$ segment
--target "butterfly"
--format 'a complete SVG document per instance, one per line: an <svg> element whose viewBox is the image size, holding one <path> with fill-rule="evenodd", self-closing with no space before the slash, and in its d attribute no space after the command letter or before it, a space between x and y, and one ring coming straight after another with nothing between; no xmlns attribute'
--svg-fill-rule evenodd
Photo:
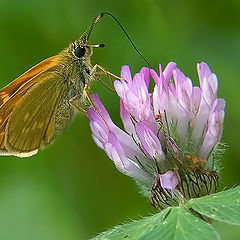
<svg viewBox="0 0 240 240"><path fill-rule="evenodd" d="M86 95L84 90L89 86L90 82L96 78L95 74L97 65L93 67L91 63L91 57L93 53L93 47L103 47L103 44L96 45L92 45L89 40L90 33L94 24L98 22L101 16L96 18L91 26L79 39L72 43L60 53L41 62L29 70L5 87L0 90L0 155L14 155L20 157L28 157L37 153L39 149L54 142L60 133L68 126L72 119L75 109L80 109L85 99Z"/></svg>

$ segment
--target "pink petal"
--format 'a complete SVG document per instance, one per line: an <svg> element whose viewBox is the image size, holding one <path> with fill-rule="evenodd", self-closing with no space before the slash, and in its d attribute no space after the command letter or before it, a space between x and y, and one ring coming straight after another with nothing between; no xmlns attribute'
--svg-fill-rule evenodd
<svg viewBox="0 0 240 240"><path fill-rule="evenodd" d="M126 109L124 105L122 100L120 98L120 114L122 121L124 125L125 130L131 135L133 132L134 134L135 129L132 121L131 116L127 110Z"/></svg>
<svg viewBox="0 0 240 240"><path fill-rule="evenodd" d="M160 78L156 72L152 69L151 68L150 73L151 75L156 84L159 85L160 81Z"/></svg>
<svg viewBox="0 0 240 240"><path fill-rule="evenodd" d="M207 130L204 136L204 139L201 147L199 152L199 156L207 159L212 150L215 146L220 140L222 135L223 127L223 123L225 112L224 114L225 102L223 99L216 99L214 103L213 102L213 107L210 112L208 121Z"/></svg>
<svg viewBox="0 0 240 240"><path fill-rule="evenodd" d="M98 111L98 112L104 120L105 122L108 126L110 128L114 127L115 125L112 121L107 111L96 93L92 93L94 94L91 94L91 97Z"/></svg>
<svg viewBox="0 0 240 240"><path fill-rule="evenodd" d="M147 87L148 88L149 87L150 75L150 69L146 67L144 67L140 70L140 75L141 73L142 77L144 80Z"/></svg>
<svg viewBox="0 0 240 240"><path fill-rule="evenodd" d="M200 62L202 63L198 63L197 66L197 70L199 77L200 85L200 87L203 81L203 78L206 77L206 78L212 73L210 67L204 62Z"/></svg>
<svg viewBox="0 0 240 240"><path fill-rule="evenodd" d="M123 85L121 81L115 80L114 83L114 87L119 97L122 98L124 97L124 89Z"/></svg>
<svg viewBox="0 0 240 240"><path fill-rule="evenodd" d="M197 68L199 77L200 85L204 97L209 106L211 107L212 104L217 97L218 82L217 79L216 75L213 73L211 71L209 67L206 63L203 62L199 64L198 63Z"/></svg>
<svg viewBox="0 0 240 240"><path fill-rule="evenodd" d="M90 120L90 126L92 133L100 142L105 143L107 141L109 130L105 124L104 123L100 116L97 114L93 108L92 106L88 111L88 116Z"/></svg>
<svg viewBox="0 0 240 240"><path fill-rule="evenodd" d="M150 180L151 182L151 178L148 173L144 172L138 165L138 164L127 158L121 145L116 135L111 133L109 136L108 141L105 145L105 150L110 159L112 160L119 171L142 182L149 183Z"/></svg>
<svg viewBox="0 0 240 240"><path fill-rule="evenodd" d="M160 180L160 181L162 188L166 189L171 190L172 194L172 197L174 197L174 191L177 186L179 182L179 181L178 177L176 173L172 171L167 171L167 172L163 174L159 174Z"/></svg>
<svg viewBox="0 0 240 240"><path fill-rule="evenodd" d="M193 122L194 125L193 126L192 140L195 147L198 148L198 147L202 140L203 134L205 130L209 114L210 109L204 98L202 96L201 100L197 114L194 119Z"/></svg>
<svg viewBox="0 0 240 240"><path fill-rule="evenodd" d="M165 68L163 72L163 75L167 82L170 82L168 81L172 78L173 74L173 69L176 68L177 64L174 62L169 62Z"/></svg>
<svg viewBox="0 0 240 240"><path fill-rule="evenodd" d="M164 158L164 153L162 152L162 148L159 140L157 137L146 124L140 122L136 124L136 132L141 143L141 145L145 153L152 158L158 159L159 160L163 160Z"/></svg>
<svg viewBox="0 0 240 240"><path fill-rule="evenodd" d="M146 85L145 81L140 73L139 73L135 74L135 75L133 79L133 83L131 91L135 93L138 97L140 99L144 98L145 101L146 99L147 94L148 96L148 89Z"/></svg>
<svg viewBox="0 0 240 240"><path fill-rule="evenodd" d="M202 93L200 88L195 86L194 88L193 86L193 107L194 107L193 111L194 115L196 115L198 111L200 103L202 97Z"/></svg>
<svg viewBox="0 0 240 240"><path fill-rule="evenodd" d="M122 65L121 72L121 78L125 80L129 83L132 82L131 72L129 67L128 65L124 65L123 67Z"/></svg>

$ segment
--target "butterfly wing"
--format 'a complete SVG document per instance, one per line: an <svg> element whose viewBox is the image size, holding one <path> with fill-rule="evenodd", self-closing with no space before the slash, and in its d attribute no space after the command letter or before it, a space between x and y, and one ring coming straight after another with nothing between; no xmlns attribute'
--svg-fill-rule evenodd
<svg viewBox="0 0 240 240"><path fill-rule="evenodd" d="M57 74L52 73L50 74L46 74L45 78L38 84L32 88L16 107L9 118L6 127L6 133L4 141L4 144L9 153L14 154L12 155L29 156L35 154L40 147L41 146L46 144L51 141L54 134L54 128L52 127L55 120L55 112L62 95L64 91L64 86L61 80ZM48 130L50 127L50 131Z"/></svg>
<svg viewBox="0 0 240 240"><path fill-rule="evenodd" d="M26 85L19 90L18 93L13 96L3 104L1 105L0 110L0 153L2 154L7 152L4 144L4 140L6 132L6 126L10 116L15 107L16 107L24 96L31 88L34 84L35 83L29 82L30 83Z"/></svg>
<svg viewBox="0 0 240 240"><path fill-rule="evenodd" d="M9 91L10 84L5 88L0 91L0 94L9 93L9 98L2 102L0 109L0 154L23 156L29 156L35 154L44 140L46 129L53 125L54 117L54 113L58 102L64 89L64 86L55 70L56 70L54 64L50 64L49 68L42 69L45 66L44 61L39 65L42 70L37 71L37 66L33 68L36 74L35 76L30 70L23 75L12 83L13 88ZM57 64L57 56L51 58L51 62L55 61ZM48 129L48 136L51 132ZM47 58L46 63L50 61ZM25 81L21 81L24 77Z"/></svg>
<svg viewBox="0 0 240 240"><path fill-rule="evenodd" d="M5 102L11 98L15 92L21 88L23 86L29 81L33 78L47 70L51 69L51 68L55 67L59 60L59 56L57 55L46 59L33 67L16 79L9 84L7 86L0 90L0 106Z"/></svg>

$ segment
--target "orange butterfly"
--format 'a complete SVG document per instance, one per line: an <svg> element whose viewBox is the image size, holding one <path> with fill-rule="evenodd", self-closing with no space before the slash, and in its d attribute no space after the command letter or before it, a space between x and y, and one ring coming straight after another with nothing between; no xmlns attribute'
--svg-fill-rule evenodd
<svg viewBox="0 0 240 240"><path fill-rule="evenodd" d="M101 19L100 14L94 21L90 28L76 41L57 55L49 58L43 61L26 72L21 76L2 89L0 91L0 154L5 155L13 155L21 157L27 157L36 154L38 149L53 142L56 138L67 126L71 122L75 108L80 109L86 95L84 91L91 81L96 78L95 73L98 65L92 67L90 59L93 51L93 47L103 47L103 44L96 45L92 45L88 39L93 26L96 23Z"/></svg>

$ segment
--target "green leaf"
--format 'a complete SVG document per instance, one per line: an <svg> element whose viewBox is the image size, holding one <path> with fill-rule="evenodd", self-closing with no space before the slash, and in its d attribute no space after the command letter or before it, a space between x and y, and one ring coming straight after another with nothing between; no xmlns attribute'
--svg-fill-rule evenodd
<svg viewBox="0 0 240 240"><path fill-rule="evenodd" d="M190 211L183 206L180 207L168 208L161 212L153 216L120 226L118 226L106 232L105 232L94 238L94 240L132 240L185 240L210 240L220 239L217 234L211 225L192 215Z"/></svg>
<svg viewBox="0 0 240 240"><path fill-rule="evenodd" d="M193 208L193 209L201 214L213 219L221 221L227 223L235 225L240 225L240 187L237 187L232 189L224 191L218 193L203 197L194 199L192 199L188 202L187 206Z"/></svg>
<svg viewBox="0 0 240 240"><path fill-rule="evenodd" d="M147 232L151 231L156 225L160 225L162 224L165 217L170 211L172 209L168 208L155 215L141 219L137 221L133 221L133 222L115 227L114 228L107 231L94 238L94 240L98 240L117 239L123 239L132 240L139 239L140 236L145 234Z"/></svg>

